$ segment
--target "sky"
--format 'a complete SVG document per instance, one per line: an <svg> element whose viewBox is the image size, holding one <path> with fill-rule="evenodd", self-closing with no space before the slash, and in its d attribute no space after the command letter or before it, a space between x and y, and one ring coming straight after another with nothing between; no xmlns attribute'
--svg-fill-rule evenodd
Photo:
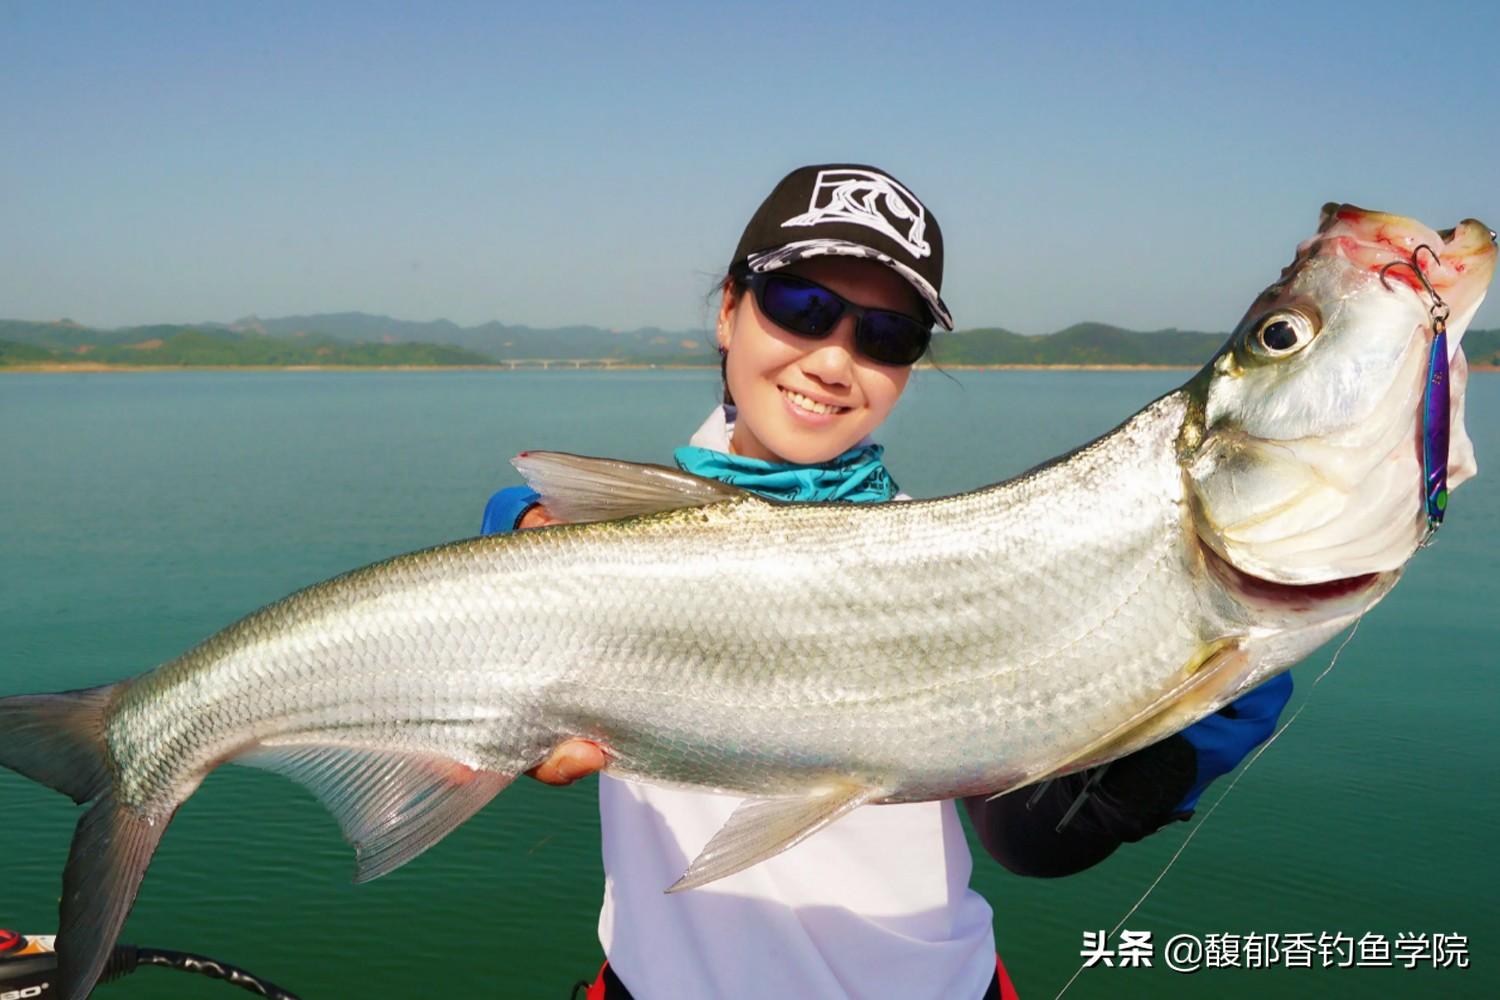
<svg viewBox="0 0 1500 1000"><path fill-rule="evenodd" d="M0 317L115 326L358 310L414 320L705 330L709 295L753 209L785 172L804 163L847 161L878 164L920 195L947 238L944 295L960 327L999 326L1034 335L1090 319L1129 327L1228 330L1316 225L1320 205L1333 199L1416 217L1440 229L1471 216L1500 227L1500 5L1485 3L840 3L793 3L101 4L0 0ZM1500 327L1500 303L1487 302L1474 325Z"/></svg>

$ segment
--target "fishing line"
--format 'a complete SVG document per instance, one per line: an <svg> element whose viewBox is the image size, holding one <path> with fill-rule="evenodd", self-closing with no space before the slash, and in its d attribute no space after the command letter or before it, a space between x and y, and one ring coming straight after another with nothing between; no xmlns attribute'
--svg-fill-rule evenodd
<svg viewBox="0 0 1500 1000"><path fill-rule="evenodd" d="M1344 650L1353 638L1363 617L1361 612L1325 668L1317 676L1308 690L1308 694L1289 718L1251 755L1219 797L1190 831L1159 873L1144 892L1099 943L1100 949L1116 935L1162 881L1194 838L1259 758L1297 719L1311 701L1312 693L1333 668ZM1087 967L1087 961L1082 962L1053 999L1059 1000Z"/></svg>

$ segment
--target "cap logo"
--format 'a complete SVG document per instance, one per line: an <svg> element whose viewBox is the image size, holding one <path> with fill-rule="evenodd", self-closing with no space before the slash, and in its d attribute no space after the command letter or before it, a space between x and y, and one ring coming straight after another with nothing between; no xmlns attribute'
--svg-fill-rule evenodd
<svg viewBox="0 0 1500 1000"><path fill-rule="evenodd" d="M925 239L925 210L921 203L907 190L888 176L873 171L847 168L820 171L815 182L808 210L783 222L781 227L813 226L828 222L852 223L874 229L892 239L914 257L921 258L931 254L931 246Z"/></svg>

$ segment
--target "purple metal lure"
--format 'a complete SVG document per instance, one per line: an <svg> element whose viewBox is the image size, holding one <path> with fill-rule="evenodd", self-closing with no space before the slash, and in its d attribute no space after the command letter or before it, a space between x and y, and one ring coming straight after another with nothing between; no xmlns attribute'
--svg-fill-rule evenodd
<svg viewBox="0 0 1500 1000"><path fill-rule="evenodd" d="M1434 336L1430 350L1427 383L1425 391L1423 421L1423 460L1426 510L1429 528L1434 531L1443 521L1448 495L1447 484L1450 424L1450 391L1449 364L1445 322L1435 307L1433 321Z"/></svg>
<svg viewBox="0 0 1500 1000"><path fill-rule="evenodd" d="M1432 324L1433 338L1429 351L1428 378L1424 393L1422 429L1424 505L1430 534L1441 525L1446 509L1450 427L1450 379L1446 329L1449 307L1433 288L1420 265L1420 252L1426 250L1438 263L1442 259L1431 247L1423 244L1416 247L1410 259L1391 262L1380 269L1380 281L1389 289L1386 274L1391 268L1404 265L1411 269L1432 300L1429 312Z"/></svg>

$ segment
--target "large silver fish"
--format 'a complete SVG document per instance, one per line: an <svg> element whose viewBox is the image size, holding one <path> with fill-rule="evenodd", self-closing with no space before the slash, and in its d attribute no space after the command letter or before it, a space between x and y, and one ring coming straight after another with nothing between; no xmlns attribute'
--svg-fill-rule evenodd
<svg viewBox="0 0 1500 1000"><path fill-rule="evenodd" d="M697 887L777 853L860 805L1001 791L1121 755L1182 728L1304 656L1385 596L1432 527L1425 479L1445 457L1451 486L1475 471L1463 423L1464 362L1458 343L1496 268L1495 234L1471 219L1442 234L1406 219L1333 205L1281 278L1257 298L1221 352L1195 377L1090 445L1008 482L946 499L873 506L778 504L672 470L546 454L522 455L517 466L572 525L466 541L395 558L311 587L248 616L177 659L133 679L91 690L0 699L0 763L86 802L64 876L59 947L66 997L78 1000L93 987L170 817L212 769L227 760L272 769L304 782L333 812L357 852L359 880L387 873L431 846L567 737L586 737L607 747L614 775L728 791L749 797L673 888ZM1428 452L1443 417L1451 419L1451 443L1439 457ZM1446 359L1433 327L1447 310ZM1451 375L1451 400L1427 387Z"/></svg>

